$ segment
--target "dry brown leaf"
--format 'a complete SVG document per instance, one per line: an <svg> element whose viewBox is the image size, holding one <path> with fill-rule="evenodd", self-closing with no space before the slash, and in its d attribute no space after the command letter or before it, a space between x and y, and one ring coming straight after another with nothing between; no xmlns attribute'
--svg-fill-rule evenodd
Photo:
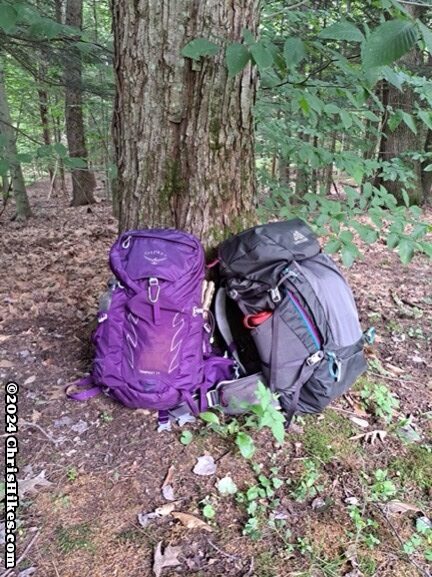
<svg viewBox="0 0 432 577"><path fill-rule="evenodd" d="M207 531L212 532L213 530L209 525L200 519L190 514L179 512L172 512L172 516L177 519L186 527L190 529L202 529Z"/></svg>
<svg viewBox="0 0 432 577"><path fill-rule="evenodd" d="M40 418L41 417L41 413L36 410L33 410L31 420L33 423L37 423L37 422Z"/></svg>
<svg viewBox="0 0 432 577"><path fill-rule="evenodd" d="M171 485L172 483L175 471L175 466L173 465L171 465L168 470L167 474L162 485L162 487L165 487L167 485Z"/></svg>
<svg viewBox="0 0 432 577"><path fill-rule="evenodd" d="M391 373L397 376L402 375L405 373L405 370L399 367L395 366L391 364L386 363L385 366L386 369Z"/></svg>
<svg viewBox="0 0 432 577"><path fill-rule="evenodd" d="M383 430L375 430L369 432L358 434L351 437L350 436L350 440L354 440L363 439L367 443L369 442L373 446L377 440L383 442L387 435L387 432Z"/></svg>
<svg viewBox="0 0 432 577"><path fill-rule="evenodd" d="M36 381L36 375L32 375L25 380L23 384L26 385L31 384Z"/></svg>
<svg viewBox="0 0 432 577"><path fill-rule="evenodd" d="M408 503L397 500L392 500L387 502L384 506L384 512L391 515L400 514L410 511L418 512L422 512L422 510L416 506Z"/></svg>
<svg viewBox="0 0 432 577"><path fill-rule="evenodd" d="M0 335L0 343L4 342L9 339L10 339L10 335Z"/></svg>
<svg viewBox="0 0 432 577"><path fill-rule="evenodd" d="M14 363L6 359L2 359L1 361L0 359L0 368L12 368L14 365Z"/></svg>
<svg viewBox="0 0 432 577"><path fill-rule="evenodd" d="M180 565L181 563L178 558L181 552L181 547L168 545L162 553L162 540L157 544L154 555L153 570L155 576L160 577L164 568L169 567L174 567Z"/></svg>
<svg viewBox="0 0 432 577"><path fill-rule="evenodd" d="M159 516L166 516L172 513L176 507L177 503L168 503L164 505L155 509L155 514Z"/></svg>

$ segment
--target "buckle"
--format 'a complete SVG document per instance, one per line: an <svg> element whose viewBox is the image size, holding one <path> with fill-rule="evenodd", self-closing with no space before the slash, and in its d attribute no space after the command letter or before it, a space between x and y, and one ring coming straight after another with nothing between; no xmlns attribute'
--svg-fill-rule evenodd
<svg viewBox="0 0 432 577"><path fill-rule="evenodd" d="M270 289L270 291L271 297L273 301L273 302L277 303L281 301L282 299L282 297L278 287L277 287Z"/></svg>
<svg viewBox="0 0 432 577"><path fill-rule="evenodd" d="M327 355L328 360L329 364L329 372L332 378L337 382L339 382L341 378L342 369L342 365L340 360L336 357L335 353L331 352L327 353Z"/></svg>
<svg viewBox="0 0 432 577"><path fill-rule="evenodd" d="M316 364L321 361L324 357L324 354L322 350L319 350L306 359L306 363L308 366L312 366Z"/></svg>
<svg viewBox="0 0 432 577"><path fill-rule="evenodd" d="M375 341L376 335L376 331L375 327L370 327L368 330L363 333L363 338L364 340L367 344L372 345Z"/></svg>
<svg viewBox="0 0 432 577"><path fill-rule="evenodd" d="M220 404L220 395L218 390L214 389L212 389L206 393L206 397L209 409L215 406Z"/></svg>

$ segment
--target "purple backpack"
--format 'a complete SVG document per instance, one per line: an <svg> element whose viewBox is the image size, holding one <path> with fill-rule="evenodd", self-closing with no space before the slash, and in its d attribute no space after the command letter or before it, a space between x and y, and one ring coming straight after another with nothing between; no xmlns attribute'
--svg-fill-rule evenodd
<svg viewBox="0 0 432 577"><path fill-rule="evenodd" d="M205 259L203 247L197 238L187 233L171 229L145 229L126 232L119 237L110 252L110 265L115 277L107 293L103 295L98 316L98 326L92 336L95 352L91 375L74 384L78 386L96 385L91 388L68 396L77 400L85 400L103 391L130 408L145 408L165 411L186 404L194 415L207 407L206 394L217 382L231 377L233 360L213 354L211 344L211 324L203 305L203 286L205 275Z"/></svg>

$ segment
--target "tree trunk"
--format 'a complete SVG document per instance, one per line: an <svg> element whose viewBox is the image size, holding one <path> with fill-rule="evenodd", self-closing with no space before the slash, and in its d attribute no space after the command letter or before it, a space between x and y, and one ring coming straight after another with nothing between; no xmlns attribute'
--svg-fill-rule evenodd
<svg viewBox="0 0 432 577"><path fill-rule="evenodd" d="M323 173L324 191L324 195L330 195L333 181L333 160L325 168ZM331 136L330 151L333 157L336 149L337 134L336 132L332 132Z"/></svg>
<svg viewBox="0 0 432 577"><path fill-rule="evenodd" d="M223 50L216 56L206 57L197 62L181 57L180 51L192 38L203 37L220 43L223 38L227 44L240 41L243 28L256 33L258 22L258 0L234 0L227 2L212 0L142 0L134 2L127 0L113 0L113 20L115 40L115 65L117 88L113 127L117 166L120 225L121 230L143 226L177 227L194 233L209 245L221 239L227 230L236 230L253 222L256 194L252 109L256 88L256 73L249 63L242 72L233 77L228 77Z"/></svg>
<svg viewBox="0 0 432 577"><path fill-rule="evenodd" d="M66 131L70 158L80 158L86 164L86 168L77 168L72 170L72 192L73 196L71 206L87 205L95 202L93 192L96 184L94 174L88 170L82 103L82 88L81 84L82 66L80 50L72 46L69 51L69 61L66 66L64 75L66 90L65 103ZM82 0L67 0L66 11L66 25L82 28Z"/></svg>
<svg viewBox="0 0 432 577"><path fill-rule="evenodd" d="M45 145L50 146L51 144L51 136L49 124L48 94L44 88L42 88L46 75L46 68L45 64L41 64L38 71L40 87L38 89L39 105L40 119L41 117L42 134L43 140ZM57 190L57 184L52 164L48 168L50 180L54 189Z"/></svg>
<svg viewBox="0 0 432 577"><path fill-rule="evenodd" d="M1 133L5 138L5 154L9 167L12 183L13 192L16 204L16 217L20 220L25 220L31 216L31 210L28 198L21 166L18 160L17 155L16 141L8 104L5 87L3 70L0 63L0 129Z"/></svg>
<svg viewBox="0 0 432 577"><path fill-rule="evenodd" d="M422 151L421 137L419 133L415 134L402 120L393 133L388 126L387 116L383 125L383 133L380 144L379 159L386 161L401 157L414 174L411 187L406 188L411 204L421 204L423 200L423 195L421 162L403 158L407 153ZM413 90L405 86L400 90L387 82L384 88L386 104L395 111L399 109L410 114L413 112L416 98ZM393 194L399 203L404 203L402 192L404 185L399 181L388 181L378 178L375 184L383 184L389 193ZM421 53L416 47L400 59L401 64L414 70L419 63ZM426 7L407 4L405 8L413 18L419 18ZM383 114L388 114L386 110Z"/></svg>
<svg viewBox="0 0 432 577"><path fill-rule="evenodd" d="M432 193L432 171L423 171L426 167L432 164L430 158L422 163L422 177L423 199L425 204L430 204ZM425 153L432 153L432 131L430 128L427 133L424 149Z"/></svg>

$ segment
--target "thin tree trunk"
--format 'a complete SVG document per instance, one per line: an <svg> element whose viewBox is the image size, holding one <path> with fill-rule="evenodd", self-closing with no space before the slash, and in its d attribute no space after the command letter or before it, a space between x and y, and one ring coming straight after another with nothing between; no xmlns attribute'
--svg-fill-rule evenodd
<svg viewBox="0 0 432 577"><path fill-rule="evenodd" d="M394 158L402 158L405 154L422 150L421 137L418 130L417 135L402 121L393 132L388 126L388 118L386 117L384 123L380 146L379 158L385 161L389 161ZM384 89L385 103L395 111L399 109L409 113L413 112L416 97L413 90L405 86L400 90L387 82ZM423 194L421 161L402 159L410 168L414 174L413 183L407 191L411 204L421 204L423 200ZM383 184L390 193L394 195L399 203L404 203L402 192L403 186L400 181L386 181L379 177L375 183ZM400 63L412 69L419 64L420 52L417 48L412 50L400 59ZM406 8L413 18L419 18L426 7L408 4Z"/></svg>
<svg viewBox="0 0 432 577"><path fill-rule="evenodd" d="M325 168L323 177L325 189L325 195L329 195L331 191L331 187L333 182L333 160ZM333 157L336 147L337 132L333 132L331 135L330 151Z"/></svg>
<svg viewBox="0 0 432 577"><path fill-rule="evenodd" d="M243 29L256 33L258 22L258 0L233 0L226 2L211 0L168 0L131 2L127 0L113 0L113 18L115 41L115 65L117 88L113 127L118 174L118 189L121 230L142 226L172 226L188 230L203 239L207 245L222 238L227 229L235 230L251 223L254 218L255 192L254 139L252 114L256 85L256 73L250 63L236 76L228 77L223 50L217 55L194 62L181 56L181 49L193 38L225 39L228 44L240 41Z"/></svg>
<svg viewBox="0 0 432 577"><path fill-rule="evenodd" d="M94 174L88 169L88 158L85 140L81 82L82 70L81 54L77 48L73 47L69 51L69 61L66 66L64 75L66 88L65 109L67 138L70 158L80 158L86 164L85 168L78 168L72 169L72 206L77 206L95 203L93 193L96 184ZM82 28L82 0L67 0L66 11L66 25Z"/></svg>
<svg viewBox="0 0 432 577"><path fill-rule="evenodd" d="M21 166L17 158L17 154L16 141L7 99L4 80L4 71L0 63L0 130L6 141L5 146L6 157L9 167L12 183L13 192L16 204L16 217L20 220L25 220L31 216L31 210L28 198Z"/></svg>
<svg viewBox="0 0 432 577"><path fill-rule="evenodd" d="M426 167L432 164L431 160L429 159L423 162L422 167L422 177L423 199L425 204L430 204L432 197L432 171L423 171ZM424 149L425 153L432 153L432 131L430 128L427 133Z"/></svg>
<svg viewBox="0 0 432 577"><path fill-rule="evenodd" d="M39 103L39 109L41 121L42 130L42 134L43 140L45 145L50 146L51 144L51 136L49 124L48 93L41 87L39 87L38 91ZM42 63L39 67L39 77L38 81L42 84L39 85L42 86L46 75L46 67ZM50 182L54 182L54 192L57 189L55 180L53 167L50 165L48 168L50 178Z"/></svg>

